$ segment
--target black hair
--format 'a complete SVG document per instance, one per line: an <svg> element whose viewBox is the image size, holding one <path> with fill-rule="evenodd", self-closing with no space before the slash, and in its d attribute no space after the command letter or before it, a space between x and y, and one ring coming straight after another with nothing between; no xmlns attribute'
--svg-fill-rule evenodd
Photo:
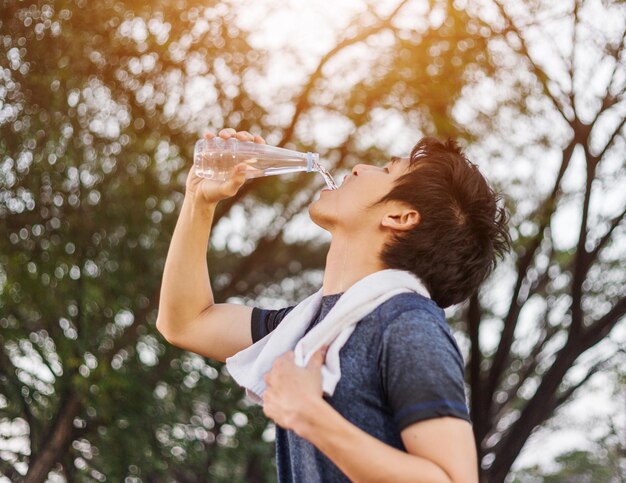
<svg viewBox="0 0 626 483"><path fill-rule="evenodd" d="M417 210L420 215L419 224L413 229L401 232L394 232L379 254L381 260L386 267L407 270L419 277L428 289L433 300L442 308L462 302L473 294L496 266L497 258L502 258L511 248L511 241L507 226L508 214L503 206L497 206L503 194L494 192L475 164L468 160L454 140L450 139L443 143L432 137L424 137L413 148L410 157L410 170L397 179L392 190L374 205L390 201L400 201Z"/></svg>

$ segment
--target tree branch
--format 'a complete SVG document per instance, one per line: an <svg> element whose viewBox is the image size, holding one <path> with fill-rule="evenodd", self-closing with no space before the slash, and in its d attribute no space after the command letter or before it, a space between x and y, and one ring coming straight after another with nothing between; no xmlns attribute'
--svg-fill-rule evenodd
<svg viewBox="0 0 626 483"><path fill-rule="evenodd" d="M66 450L71 441L72 430L73 426L73 420L80 410L81 404L79 397L75 392L70 392L66 397L62 398L60 408L56 416L49 433L41 446L41 451L31 459L27 474L24 479L25 483L43 482L56 462L58 462Z"/></svg>
<svg viewBox="0 0 626 483"><path fill-rule="evenodd" d="M586 383L593 375L603 369L605 365L612 360L619 351L618 351L610 357L602 360L592 366L582 380L572 385L557 395L554 396L550 402L546 404L549 409L549 414L553 414L555 410L566 402L576 390ZM511 433L515 431L515 423L504 430L502 437L493 447L489 448L490 451L501 451L502 446Z"/></svg>
<svg viewBox="0 0 626 483"><path fill-rule="evenodd" d="M595 374L604 368L615 356L617 352L608 358L602 360L596 363L590 368L585 376L578 382L563 390L560 394L556 395L553 407L553 411L562 405L571 397L573 393L583 385Z"/></svg>
<svg viewBox="0 0 626 483"><path fill-rule="evenodd" d="M580 353L572 343L567 344L559 351L553 364L544 375L535 393L522 410L519 417L512 425L507 428L506 432L496 446L496 458L493 465L488 469L488 481L503 481L508 473L511 466L517 457L531 433L535 428L549 417L552 409L549 403L566 373Z"/></svg>
<svg viewBox="0 0 626 483"><path fill-rule="evenodd" d="M231 271L231 275L229 283L220 290L220 296L226 299L238 293L234 286L237 281L244 277L245 273L251 273L256 265L263 257L280 236L285 225L306 206L310 204L317 191L312 191L310 195L302 201L297 203L292 203L284 212L277 215L264 235L257 240L257 245L252 253L241 260L237 267ZM350 135L348 139L340 148L340 158L336 165L337 169L344 165L348 153L349 147L354 135ZM294 191L299 191L312 181L310 179L302 177L294 182Z"/></svg>
<svg viewBox="0 0 626 483"><path fill-rule="evenodd" d="M525 301L519 300L520 291L536 252L542 242L545 230L548 225L555 210L560 190L560 183L570 163L573 152L576 145L574 138L562 151L562 162L551 192L544 202L538 207L535 214L530 218L538 218L539 229L536 236L530 241L530 245L524 248L525 252L518 258L517 269L518 276L513 291L509 308L505 318L501 338L489 372L489 377L485 397L487 402L492 400L503 371L507 364L515 330L521 309Z"/></svg>
<svg viewBox="0 0 626 483"><path fill-rule="evenodd" d="M531 283L527 293L526 300L527 300L536 294L541 293L546 289L547 285L551 280L549 273L550 266L554 258L554 245L553 242L549 251L548 260L546 268L538 277L535 281Z"/></svg>
<svg viewBox="0 0 626 483"><path fill-rule="evenodd" d="M579 21L579 10L580 4L579 0L574 0L573 15L573 32L572 47L569 65L569 75L571 88L569 94L569 100L576 117L577 118L575 106L575 88L574 90L575 73L574 68L576 57L577 38Z"/></svg>
<svg viewBox="0 0 626 483"><path fill-rule="evenodd" d="M288 126L276 146L283 147L292 139L295 127L302 113L306 111L309 96L315 84L322 75L322 69L333 57L346 48L361 41L378 32L387 28L391 27L391 22L398 12L409 0L402 0L394 10L386 18L381 19L379 23L366 29L354 36L341 41L325 54L320 60L316 68L310 76L306 84L298 97L296 104L294 113ZM214 216L214 223L216 223L240 200L252 191L253 185L248 183L241 187L235 196L226 199L219 203Z"/></svg>
<svg viewBox="0 0 626 483"><path fill-rule="evenodd" d="M45 353L44 353L37 343L32 343L31 346L32 346L34 351L39 355L43 363L48 369L51 375L55 378L57 377L57 376L54 371L53 372L52 366L46 357Z"/></svg>
<svg viewBox="0 0 626 483"><path fill-rule="evenodd" d="M626 207L622 212L611 219L608 230L598 241L596 245L591 252L587 252L585 262L587 266L585 270L588 270L593 262L598 258L599 253L606 245L611 238L613 232L620 224L624 219L626 215Z"/></svg>
<svg viewBox="0 0 626 483"><path fill-rule="evenodd" d="M607 85L605 94L602 99L602 104L591 123L593 125L601 115L620 101L619 95L615 96L611 95L611 87L614 81L618 67L621 65L620 58L622 52L626 41L626 28L622 35L622 37L619 43L616 47L608 49L611 56L615 62Z"/></svg>
<svg viewBox="0 0 626 483"><path fill-rule="evenodd" d="M587 328L581 338L585 350L593 346L605 337L626 313L626 297L621 297L607 313Z"/></svg>
<svg viewBox="0 0 626 483"><path fill-rule="evenodd" d="M585 189L582 207L581 222L578 239L575 258L571 289L571 295L572 299L571 308L571 313L572 317L569 336L575 339L579 334L582 329L583 319L582 301L583 291L582 286L586 276L586 272L585 267L587 266L585 258L586 254L586 245L588 233L588 218L590 205L592 186L595 177L596 169L596 165L594 161L590 159L587 146L585 145L584 149L586 161L586 172Z"/></svg>
<svg viewBox="0 0 626 483"><path fill-rule="evenodd" d="M0 474L7 477L9 481L14 483L21 482L23 477L15 468L11 463L1 458L0 459Z"/></svg>
<svg viewBox="0 0 626 483"><path fill-rule="evenodd" d="M33 415L27 402L22 394L22 388L26 387L19 379L16 373L17 369L6 352L3 341L0 345L0 368L5 377L13 390L14 397L18 401L22 411L22 415L26 421L29 427L29 436L31 452L36 451L37 447L35 439L39 431L39 427Z"/></svg>
<svg viewBox="0 0 626 483"><path fill-rule="evenodd" d="M626 122L626 117L624 117L616 128L612 133L608 141L598 155L591 155L591 158L595 164L598 164L604 156L615 140Z"/></svg>
<svg viewBox="0 0 626 483"><path fill-rule="evenodd" d="M366 29L354 36L342 40L337 44L321 58L316 68L310 76L307 83L301 92L296 103L294 114L289 125L286 129L281 140L278 145L283 146L292 136L296 125L301 115L306 110L309 96L315 84L322 75L322 69L335 55L344 49L367 38L372 35L391 26L391 22L396 15L409 0L402 0L387 17L383 18L376 24Z"/></svg>
<svg viewBox="0 0 626 483"><path fill-rule="evenodd" d="M494 416L489 419L493 423L499 421L511 405L516 398L517 393L521 387L536 369L539 363L538 357L548 342L558 333L561 328L560 326L552 326L548 325L546 320L544 320L544 330L543 334L533 348L531 352L525 359L524 364L519 373L519 379L517 383L506 391L508 395L502 404L496 405L493 412Z"/></svg>
<svg viewBox="0 0 626 483"><path fill-rule="evenodd" d="M480 453L481 442L486 431L487 422L485 418L487 415L485 411L484 394L481 373L481 367L482 355L479 342L479 335L480 323L482 316L482 311L480 305L478 291L470 297L467 315L467 328L471 344L470 351L469 369L471 393L471 417L475 430L474 434L477 448Z"/></svg>
<svg viewBox="0 0 626 483"><path fill-rule="evenodd" d="M523 409L520 416L512 426L508 428L507 433L498 444L498 453L494 464L489 470L490 481L502 481L533 430L551 415L555 407L553 403L559 386L567 372L579 356L605 337L626 312L626 297L623 297L601 318L597 322L587 329L583 335L575 341L570 339L566 343L558 352L554 363L544 375L536 392Z"/></svg>
<svg viewBox="0 0 626 483"><path fill-rule="evenodd" d="M515 33L520 42L520 48L511 47L516 50L520 51L529 62L535 75L541 83L545 93L566 122L570 125L571 121L566 115L563 107L558 99L550 91L548 84L549 77L546 73L534 60L529 53L526 41L522 34L506 11L500 0L493 0L507 25L506 29Z"/></svg>
<svg viewBox="0 0 626 483"><path fill-rule="evenodd" d="M244 278L246 273L251 273L256 265L267 256L268 251L282 235L281 231L285 224L297 214L300 210L291 210L286 217L277 216L275 224L270 227L263 237L259 239L253 252L241 260L236 268L231 272L231 276L228 283L220 292L221 297L226 299L239 293L235 288L236 282ZM312 198L315 196L315 191L297 206L301 207L311 203Z"/></svg>

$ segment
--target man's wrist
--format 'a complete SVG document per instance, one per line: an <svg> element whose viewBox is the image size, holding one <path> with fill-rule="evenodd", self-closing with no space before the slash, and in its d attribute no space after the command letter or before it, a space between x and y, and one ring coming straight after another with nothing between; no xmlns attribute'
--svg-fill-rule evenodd
<svg viewBox="0 0 626 483"><path fill-rule="evenodd" d="M183 203L188 205L193 214L198 214L210 217L212 218L216 209L217 202L209 202L203 199L201 195L193 191L187 191L184 198Z"/></svg>
<svg viewBox="0 0 626 483"><path fill-rule="evenodd" d="M301 415L297 424L295 425L294 430L299 436L310 441L311 441L320 430L321 426L328 416L328 412L331 407L327 401L320 397L313 399L305 405L305 409Z"/></svg>

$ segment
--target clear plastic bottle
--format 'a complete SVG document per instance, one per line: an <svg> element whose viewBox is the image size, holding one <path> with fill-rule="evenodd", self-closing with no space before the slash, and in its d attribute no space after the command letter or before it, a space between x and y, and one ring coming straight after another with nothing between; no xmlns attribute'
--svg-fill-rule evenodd
<svg viewBox="0 0 626 483"><path fill-rule="evenodd" d="M239 163L243 162L247 164L246 179L297 172L317 172L321 173L330 189L337 189L336 184L328 172L319 162L319 154L309 152L305 153L273 146L230 138L226 140L219 137L209 139L202 139L196 142L194 152L194 161L195 171L198 176L223 181L229 178L231 170Z"/></svg>

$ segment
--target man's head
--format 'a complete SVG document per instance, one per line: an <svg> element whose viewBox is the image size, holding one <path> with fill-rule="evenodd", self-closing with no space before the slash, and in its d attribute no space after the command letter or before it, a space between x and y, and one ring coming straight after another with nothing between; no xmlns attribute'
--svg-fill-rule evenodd
<svg viewBox="0 0 626 483"><path fill-rule="evenodd" d="M319 199L309 207L312 220L333 234L367 244L377 251L382 267L411 271L423 281L435 302L442 308L462 302L474 293L495 267L497 257L502 257L510 248L510 239L507 228L507 214L503 207L496 206L501 196L493 191L476 166L465 157L453 140L443 143L426 136L416 144L408 158L394 158L384 166L356 165L338 190L322 192Z"/></svg>

